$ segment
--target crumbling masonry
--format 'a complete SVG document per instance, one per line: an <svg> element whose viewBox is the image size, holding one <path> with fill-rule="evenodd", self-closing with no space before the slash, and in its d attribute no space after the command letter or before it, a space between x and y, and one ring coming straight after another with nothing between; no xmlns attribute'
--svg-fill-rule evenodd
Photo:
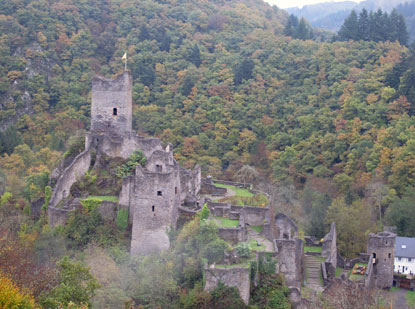
<svg viewBox="0 0 415 309"><path fill-rule="evenodd" d="M109 157L126 159L136 150L141 150L147 158L147 163L145 167L138 165L133 175L123 179L122 190L119 197L119 209L128 209L132 230L131 254L147 254L169 248L168 230L176 226L178 214L178 208L187 201L197 202L201 183L201 171L199 166L192 170L186 170L181 168L173 157L173 149L171 144L164 144L160 139L140 137L132 129L132 80L130 72L126 71L112 79L96 76L92 81L91 130L86 134L85 151L80 154L65 168L61 167L54 172L57 179L50 202L48 213L50 226L54 226L65 223L68 213L74 209L70 204L60 202L70 197L71 186L82 177L90 168L93 152L96 156L105 155Z"/></svg>

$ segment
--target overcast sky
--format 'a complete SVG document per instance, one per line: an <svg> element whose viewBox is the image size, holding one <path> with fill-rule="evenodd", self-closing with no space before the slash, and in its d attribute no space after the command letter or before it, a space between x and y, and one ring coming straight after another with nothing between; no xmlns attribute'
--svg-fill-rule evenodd
<svg viewBox="0 0 415 309"><path fill-rule="evenodd" d="M308 4L312 4L324 2L333 2L346 1L344 0L264 0L272 5L276 5L280 8L284 8L297 7L295 6L301 7ZM363 0L350 0L356 2L360 2Z"/></svg>

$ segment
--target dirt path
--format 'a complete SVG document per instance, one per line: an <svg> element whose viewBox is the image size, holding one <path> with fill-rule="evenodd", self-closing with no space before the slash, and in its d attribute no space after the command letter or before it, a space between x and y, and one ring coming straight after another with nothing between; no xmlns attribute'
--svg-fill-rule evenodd
<svg viewBox="0 0 415 309"><path fill-rule="evenodd" d="M266 251L271 252L275 251L274 250L274 247L271 241L268 240L264 237L260 235L254 230L252 228L248 228L248 238L249 240L253 239L262 244L266 247Z"/></svg>
<svg viewBox="0 0 415 309"><path fill-rule="evenodd" d="M231 197L236 195L236 193L233 189L227 188L226 188L227 190L227 194L226 192L225 197Z"/></svg>
<svg viewBox="0 0 415 309"><path fill-rule="evenodd" d="M403 289L399 289L389 292L389 293L393 302L392 305L393 308L400 309L408 309L409 307L407 304L406 300L406 296L407 290Z"/></svg>

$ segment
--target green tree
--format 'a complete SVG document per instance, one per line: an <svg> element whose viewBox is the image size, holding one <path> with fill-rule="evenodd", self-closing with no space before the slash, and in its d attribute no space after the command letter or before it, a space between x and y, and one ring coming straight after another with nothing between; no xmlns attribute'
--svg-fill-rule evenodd
<svg viewBox="0 0 415 309"><path fill-rule="evenodd" d="M188 58L188 60L192 63L197 67L198 67L202 64L200 52L199 48L197 44L195 44Z"/></svg>
<svg viewBox="0 0 415 309"><path fill-rule="evenodd" d="M252 74L255 67L254 61L251 59L247 57L245 57L242 62L241 62L237 65L236 66L234 70L234 79L235 85L239 85L241 84L243 80L247 80L251 78L252 78Z"/></svg>
<svg viewBox="0 0 415 309"><path fill-rule="evenodd" d="M388 224L397 227L398 235L402 236L411 237L415 237L415 196L414 187L408 187L401 198L397 197L395 198L387 209L385 219Z"/></svg>
<svg viewBox="0 0 415 309"><path fill-rule="evenodd" d="M205 203L202 208L201 212L200 213L200 218L201 220L205 220L209 218L210 212L207 206L207 203Z"/></svg>
<svg viewBox="0 0 415 309"><path fill-rule="evenodd" d="M296 30L298 26L298 19L295 15L291 14L288 19L284 29L284 35L294 37Z"/></svg>
<svg viewBox="0 0 415 309"><path fill-rule="evenodd" d="M344 41L351 40L357 40L361 39L359 31L358 18L356 13L354 9L350 14L345 20L338 33L338 35L339 39Z"/></svg>
<svg viewBox="0 0 415 309"><path fill-rule="evenodd" d="M359 38L359 39L367 41L368 39L369 41L369 29L370 27L369 22L369 18L368 11L364 8L359 15L359 17L357 25L357 31Z"/></svg>
<svg viewBox="0 0 415 309"><path fill-rule="evenodd" d="M48 293L42 295L41 300L42 305L48 308L60 308L63 306L67 307L69 303L73 303L77 305L91 305L91 300L95 293L99 285L95 278L91 274L88 267L79 262L73 261L66 256L57 263L59 269L58 284Z"/></svg>
<svg viewBox="0 0 415 309"><path fill-rule="evenodd" d="M361 252L365 252L367 241L367 236L369 232L376 232L376 225L371 220L371 208L365 205L363 201L355 201L352 205L348 206L342 199L338 198L332 202L328 209L326 217L326 223L330 225L331 221L336 223L337 231L337 245L341 254L346 257L354 257Z"/></svg>
<svg viewBox="0 0 415 309"><path fill-rule="evenodd" d="M296 28L294 37L298 39L305 40L311 39L313 37L311 29L309 27L306 22L304 18L301 18L299 22L298 27Z"/></svg>

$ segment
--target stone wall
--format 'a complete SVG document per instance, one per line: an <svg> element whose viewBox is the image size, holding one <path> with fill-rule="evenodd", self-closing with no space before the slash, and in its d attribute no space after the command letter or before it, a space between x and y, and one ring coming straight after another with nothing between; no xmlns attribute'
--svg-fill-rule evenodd
<svg viewBox="0 0 415 309"><path fill-rule="evenodd" d="M303 241L297 238L298 239L278 239L274 240L276 248L278 260L277 268L277 272L284 275L287 286L291 288L294 287L300 290L303 279Z"/></svg>
<svg viewBox="0 0 415 309"><path fill-rule="evenodd" d="M213 216L229 218L229 214L231 210L231 204L227 203L216 203L209 201L208 200L207 205Z"/></svg>
<svg viewBox="0 0 415 309"><path fill-rule="evenodd" d="M86 172L89 168L91 163L91 150L90 145L85 151L78 155L70 165L66 168L58 179L55 187L54 187L49 205L48 215L49 217L49 224L53 227L57 225L62 220L55 220L55 215L50 214L54 212L50 210L56 207L60 201L68 197L70 193L70 189L72 185L82 177L84 176Z"/></svg>
<svg viewBox="0 0 415 309"><path fill-rule="evenodd" d="M186 202L187 203L197 203L197 197L200 191L201 187L201 166L196 166L193 170L189 170L181 168L180 169L181 193L181 199L182 203Z"/></svg>
<svg viewBox="0 0 415 309"><path fill-rule="evenodd" d="M230 219L243 217L246 224L254 226L261 226L265 224L269 223L269 215L270 211L269 208L264 207L246 206L240 206L232 205L228 203L220 203L208 201L208 206L214 216L225 217Z"/></svg>
<svg viewBox="0 0 415 309"><path fill-rule="evenodd" d="M132 131L132 78L130 72L126 71L116 76L114 79L110 79L99 76L95 76L92 81L92 93L91 116L91 130L97 132L105 132L120 135Z"/></svg>
<svg viewBox="0 0 415 309"><path fill-rule="evenodd" d="M233 186L246 189L250 189L252 185L249 183L242 183L230 181L222 180L216 180L213 182L220 184L230 185Z"/></svg>
<svg viewBox="0 0 415 309"><path fill-rule="evenodd" d="M118 205L118 203L109 201L103 201L99 206L98 211L101 215L105 222L115 222L117 217Z"/></svg>
<svg viewBox="0 0 415 309"><path fill-rule="evenodd" d="M227 192L227 190L228 189L215 186L212 179L210 178L205 178L201 179L201 194L205 194L215 196L224 196Z"/></svg>
<svg viewBox="0 0 415 309"><path fill-rule="evenodd" d="M73 210L49 207L48 210L48 215L49 225L52 227L60 225L65 225L68 217L70 213Z"/></svg>
<svg viewBox="0 0 415 309"><path fill-rule="evenodd" d="M372 256L369 260L368 266L366 270L365 277L365 287L369 289L371 289L375 287L376 285L376 281L374 271L373 262L373 258ZM392 279L393 281L393 277L392 275ZM393 282L392 283L393 285Z"/></svg>
<svg viewBox="0 0 415 309"><path fill-rule="evenodd" d="M250 269L248 268L237 267L227 268L211 268L205 267L205 291L213 291L218 285L220 281L227 286L237 288L241 297L244 302L248 305L249 301L250 293Z"/></svg>
<svg viewBox="0 0 415 309"><path fill-rule="evenodd" d="M335 222L333 222L330 229L329 233L324 237L322 247L322 251L321 255L326 258L326 263L331 263L334 268L334 270L337 266L337 250L336 241L337 235L336 230L336 226Z"/></svg>
<svg viewBox="0 0 415 309"><path fill-rule="evenodd" d="M247 229L243 227L231 228L225 228L221 227L219 228L218 229L219 237L226 241L231 243L233 245L237 244L238 242L242 242L247 241L248 237Z"/></svg>
<svg viewBox="0 0 415 309"><path fill-rule="evenodd" d="M269 208L262 207L246 206L242 207L238 206L233 206L232 204L231 211L232 211L244 213L245 221L246 224L254 226L260 226L266 224L264 223L269 223Z"/></svg>
<svg viewBox="0 0 415 309"><path fill-rule="evenodd" d="M132 219L133 209L131 208L130 197L132 193L132 191L134 187L134 176L131 176L123 178L122 183L122 188L119 197L119 203L120 207L122 207L126 209L128 209L130 215L129 218L129 222L132 223Z"/></svg>
<svg viewBox="0 0 415 309"><path fill-rule="evenodd" d="M274 235L276 239L287 239L289 240L294 239L298 237L298 229L297 227L291 219L287 216L281 213L280 213L276 215L275 220L276 231L276 235Z"/></svg>
<svg viewBox="0 0 415 309"><path fill-rule="evenodd" d="M146 157L148 158L152 155L154 151L160 150L164 151L163 143L160 139L156 138L149 138L141 137L132 132L127 133L122 136L117 135L105 134L94 132L88 132L87 135L87 139L90 143L95 142L98 146L98 150L110 157L117 157L121 158L126 159L136 150L141 150Z"/></svg>

